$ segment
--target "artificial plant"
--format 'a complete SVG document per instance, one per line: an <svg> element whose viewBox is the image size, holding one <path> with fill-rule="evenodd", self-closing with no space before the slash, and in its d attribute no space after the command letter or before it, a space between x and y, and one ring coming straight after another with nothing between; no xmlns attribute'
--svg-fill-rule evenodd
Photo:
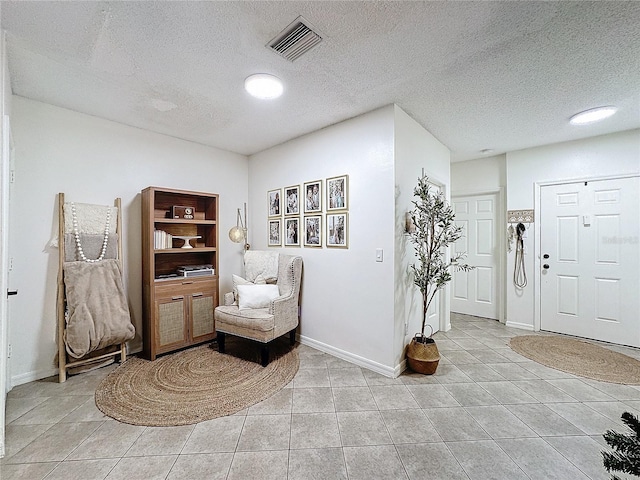
<svg viewBox="0 0 640 480"><path fill-rule="evenodd" d="M640 423L637 417L628 412L624 412L621 417L626 426L631 430L631 434L626 434L620 433L610 430L604 434L604 438L608 445L612 447L615 451L611 453L609 452L602 452L604 466L608 472L617 471L638 476L640 476ZM620 476L612 475L611 480L620 480Z"/></svg>
<svg viewBox="0 0 640 480"><path fill-rule="evenodd" d="M466 256L466 252L461 252L447 258L446 247L455 242L463 236L463 228L456 226L453 210L448 204L442 192L436 190L434 186L430 184L425 174L418 178L418 183L414 190L413 208L410 212L411 225L408 231L409 237L415 248L417 263L410 265L413 272L413 282L419 289L422 295L422 318L421 333L424 338L427 315L430 306L437 292L444 287L451 279L451 270L458 271L469 271L475 267L459 262Z"/></svg>

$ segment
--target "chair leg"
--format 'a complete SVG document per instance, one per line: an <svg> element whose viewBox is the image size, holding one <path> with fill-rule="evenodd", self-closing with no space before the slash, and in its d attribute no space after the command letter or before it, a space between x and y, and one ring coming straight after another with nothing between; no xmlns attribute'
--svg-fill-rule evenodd
<svg viewBox="0 0 640 480"><path fill-rule="evenodd" d="M268 365L269 361L269 345L267 344L262 344L261 347L261 364L264 368Z"/></svg>
<svg viewBox="0 0 640 480"><path fill-rule="evenodd" d="M225 334L221 332L217 332L217 338L216 338L218 345L218 349L220 353L225 353Z"/></svg>
<svg viewBox="0 0 640 480"><path fill-rule="evenodd" d="M289 336L290 344L291 346L295 345L296 329L294 328L289 332Z"/></svg>

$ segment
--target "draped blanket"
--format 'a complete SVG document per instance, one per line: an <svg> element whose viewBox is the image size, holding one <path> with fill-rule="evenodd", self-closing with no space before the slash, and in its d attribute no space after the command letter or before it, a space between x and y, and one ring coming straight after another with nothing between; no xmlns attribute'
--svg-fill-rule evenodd
<svg viewBox="0 0 640 480"><path fill-rule="evenodd" d="M65 336L66 349L69 355L75 358L80 358L95 350L122 343L134 338L135 330L131 322L119 264L117 260L105 260L97 263L77 262L64 262L64 270L68 315Z"/></svg>

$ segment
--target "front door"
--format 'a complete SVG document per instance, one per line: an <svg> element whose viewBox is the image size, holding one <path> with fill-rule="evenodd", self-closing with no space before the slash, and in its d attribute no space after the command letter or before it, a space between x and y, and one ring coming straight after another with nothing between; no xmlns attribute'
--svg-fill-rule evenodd
<svg viewBox="0 0 640 480"><path fill-rule="evenodd" d="M640 224L639 177L573 183L541 187L541 224L540 228L541 248L541 274L540 293L541 329L625 345L640 346L639 259L640 255L639 236Z"/></svg>
<svg viewBox="0 0 640 480"><path fill-rule="evenodd" d="M468 272L457 272L453 273L451 304L451 311L461 313L493 319L499 319L499 268L497 238L498 193L469 196L458 196L453 198L453 206L457 225L463 227L464 236L455 243L453 255L462 252L468 253L464 262L476 268Z"/></svg>

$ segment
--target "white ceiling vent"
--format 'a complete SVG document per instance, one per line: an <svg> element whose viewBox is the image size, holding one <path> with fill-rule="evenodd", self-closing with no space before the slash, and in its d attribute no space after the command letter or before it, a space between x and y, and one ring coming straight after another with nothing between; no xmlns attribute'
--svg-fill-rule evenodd
<svg viewBox="0 0 640 480"><path fill-rule="evenodd" d="M306 20L300 16L286 28L267 44L268 47L286 59L292 62L315 47L322 41L322 37L311 28Z"/></svg>

